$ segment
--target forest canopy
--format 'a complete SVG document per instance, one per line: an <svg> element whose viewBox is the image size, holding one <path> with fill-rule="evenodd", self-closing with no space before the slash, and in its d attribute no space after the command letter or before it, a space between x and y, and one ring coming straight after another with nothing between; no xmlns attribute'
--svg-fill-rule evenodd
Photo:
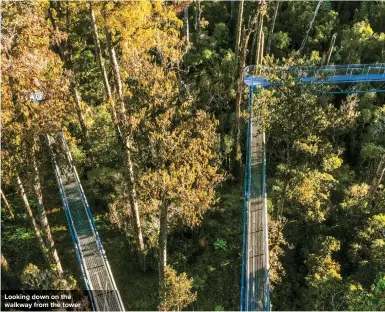
<svg viewBox="0 0 385 312"><path fill-rule="evenodd" d="M72 183L81 182L79 208L92 214L125 310L238 310L240 301L245 167L247 163L247 122L251 116L257 116L265 136L270 296L272 310L385 310L385 98L382 92L329 93L331 86L300 85L293 76L282 70L300 66L385 63L385 3L381 1L156 1L8 1L1 1L2 48L1 53L1 160L1 260L2 290L84 289L83 282L71 236L71 211L62 200ZM254 65L258 75L281 84L250 94L244 81L244 67ZM72 163L78 172L70 174ZM380 83L370 86L380 89Z"/></svg>

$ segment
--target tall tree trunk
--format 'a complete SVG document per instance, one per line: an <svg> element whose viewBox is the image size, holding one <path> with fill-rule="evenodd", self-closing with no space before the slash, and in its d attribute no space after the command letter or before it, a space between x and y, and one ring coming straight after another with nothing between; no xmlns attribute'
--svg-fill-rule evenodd
<svg viewBox="0 0 385 312"><path fill-rule="evenodd" d="M301 51L303 51L307 41L310 31L312 30L313 24L318 13L318 12L323 0L319 0L313 15L313 17L309 25L306 33L301 45L300 50Z"/></svg>
<svg viewBox="0 0 385 312"><path fill-rule="evenodd" d="M258 23L256 23L255 26L255 30L253 36L252 44L249 57L249 64L253 64L254 62L254 55L256 47L257 40L258 34ZM258 11L258 15L257 20L259 20L260 11L259 13Z"/></svg>
<svg viewBox="0 0 385 312"><path fill-rule="evenodd" d="M129 199L130 206L134 222L136 233L136 237L140 259L144 268L145 251L141 226L139 207L137 199L135 181L135 176L131 152L132 146L131 138L125 122L125 107L122 84L119 66L114 48L112 42L112 37L111 32L106 28L106 36L110 60L113 70L113 74L119 97L121 109L118 115L119 122L122 126L121 130L123 131L125 144L123 145L124 149L126 182L128 187Z"/></svg>
<svg viewBox="0 0 385 312"><path fill-rule="evenodd" d="M107 96L110 107L110 111L111 117L114 123L116 135L123 145L124 142L123 139L123 135L120 128L117 117L115 102L112 93L104 61L102 56L102 52L99 38L94 11L92 1L89 1L92 30L95 47L97 59L99 64L99 66L103 76L103 81L105 89L106 96Z"/></svg>
<svg viewBox="0 0 385 312"><path fill-rule="evenodd" d="M187 53L189 49L189 26L188 11L188 7L187 5L184 9L184 20L185 34L186 38L185 49L185 53Z"/></svg>
<svg viewBox="0 0 385 312"><path fill-rule="evenodd" d="M15 216L14 215L11 207L9 203L6 198L4 193L2 189L1 191L1 195L3 202L4 202L7 209L10 215L11 219L15 220Z"/></svg>
<svg viewBox="0 0 385 312"><path fill-rule="evenodd" d="M263 62L264 46L264 33L262 30L259 41L259 45L257 53L258 53L257 56L256 65L262 66Z"/></svg>
<svg viewBox="0 0 385 312"><path fill-rule="evenodd" d="M159 283L160 287L162 287L164 283L165 274L165 270L167 263L167 247L168 225L168 204L163 202L160 208L160 221L159 244Z"/></svg>
<svg viewBox="0 0 385 312"><path fill-rule="evenodd" d="M272 23L271 28L269 34L268 41L266 49L266 55L269 55L270 53L271 44L274 33L274 30L277 16L280 3L280 1L277 1L277 3L275 9Z"/></svg>
<svg viewBox="0 0 385 312"><path fill-rule="evenodd" d="M3 273L8 276L12 275L11 274L11 271L7 260L6 259L2 253L1 256L1 269L2 273Z"/></svg>
<svg viewBox="0 0 385 312"><path fill-rule="evenodd" d="M337 33L334 33L332 37L331 41L327 55L325 63L325 65L329 65L329 64L331 57L331 56L333 52L335 42L337 35Z"/></svg>
<svg viewBox="0 0 385 312"><path fill-rule="evenodd" d="M253 30L257 21L258 16L263 18L263 14L259 13L260 8L256 13L256 15L253 20L249 20L248 28L243 31L241 46L241 50L239 54L238 63L238 72L237 89L235 107L236 109L235 122L233 130L232 162L232 171L234 176L238 177L240 172L241 158L240 135L241 109L243 90L244 85L243 78L243 69L245 66L247 54L247 49L251 33ZM261 54L258 50L256 55ZM260 23L260 27L262 27L262 23Z"/></svg>
<svg viewBox="0 0 385 312"><path fill-rule="evenodd" d="M86 125L85 118L81 104L81 97L76 85L74 77L70 77L70 89L72 93L76 106L76 110L78 117L78 118L82 131L84 142L87 146L88 148L88 130ZM72 73L73 72L69 73L72 74Z"/></svg>
<svg viewBox="0 0 385 312"><path fill-rule="evenodd" d="M194 27L196 31L199 31L200 12L200 0L195 0L195 18Z"/></svg>
<svg viewBox="0 0 385 312"><path fill-rule="evenodd" d="M264 36L263 31L264 18L266 10L266 4L260 4L258 9L259 13L258 18L258 42L257 49L255 53L256 57L256 61L255 63L257 66L262 64L262 59L264 43L263 36Z"/></svg>
<svg viewBox="0 0 385 312"><path fill-rule="evenodd" d="M138 249L143 261L144 261L144 255L145 249L143 240L143 236L142 232L140 215L135 184L135 178L133 164L131 158L131 141L128 135L125 142L125 153L126 179L129 191L128 194L129 201L134 222L134 225L137 236L136 240L137 240Z"/></svg>
<svg viewBox="0 0 385 312"><path fill-rule="evenodd" d="M43 235L45 239L46 245L49 249L49 252L55 266L59 275L63 274L62 266L55 246L47 216L44 206L43 202L43 198L41 185L40 180L40 176L36 160L35 150L32 150L33 174L33 186L37 202L41 227L43 232Z"/></svg>
<svg viewBox="0 0 385 312"><path fill-rule="evenodd" d="M243 78L243 69L245 65L247 53L247 48L251 32L250 28L245 34L241 47L240 57L239 64L239 74L238 78L237 83L236 104L235 102L236 109L235 122L233 130L233 137L232 156L233 160L232 171L234 176L238 177L240 172L241 157L240 136L241 109L242 98L244 85Z"/></svg>
<svg viewBox="0 0 385 312"><path fill-rule="evenodd" d="M70 86L70 90L73 96L76 106L75 108L77 113L78 119L82 130L82 134L84 142L87 148L89 147L88 137L88 133L82 106L81 105L81 96L79 91L76 85L76 83L72 69L73 65L68 54L66 50L65 44L62 42L57 42L56 44L59 51L59 55L61 59L67 68L69 73ZM49 18L54 29L57 31L59 30L56 23L54 16L52 12L52 8L49 8L48 12Z"/></svg>
<svg viewBox="0 0 385 312"><path fill-rule="evenodd" d="M125 112L125 105L123 91L123 86L121 78L120 73L119 65L117 59L115 49L112 42L112 35L108 28L107 27L105 28L106 34L106 38L109 54L111 65L112 65L113 75L119 99L121 119L124 116Z"/></svg>
<svg viewBox="0 0 385 312"><path fill-rule="evenodd" d="M229 35L234 38L235 36L235 24L234 20L235 2L236 1L232 0L228 3L230 3L230 17L228 21L228 23ZM235 40L234 42L234 48L235 46Z"/></svg>
<svg viewBox="0 0 385 312"><path fill-rule="evenodd" d="M235 50L236 58L240 52L239 50L242 32L243 16L243 14L244 0L240 0L238 6L238 13L236 31L235 46Z"/></svg>
<svg viewBox="0 0 385 312"><path fill-rule="evenodd" d="M20 174L16 173L16 179L18 188L20 195L22 198L26 211L30 222L39 246L47 263L51 264L51 262L48 256L47 251L48 250L45 244L40 230L35 220L33 215L32 210L29 204L28 198L21 180L19 175Z"/></svg>
<svg viewBox="0 0 385 312"><path fill-rule="evenodd" d="M369 202L371 202L373 200L377 190L385 174L385 154L384 154L381 159L377 167L377 169L368 192L369 196Z"/></svg>
<svg viewBox="0 0 385 312"><path fill-rule="evenodd" d="M93 7L92 1L89 1L90 14L91 20L92 30L95 47L97 59L103 76L103 81L106 93L107 96L110 101L114 102L113 99L111 89L109 82L102 55L101 47L97 28L95 15Z"/></svg>

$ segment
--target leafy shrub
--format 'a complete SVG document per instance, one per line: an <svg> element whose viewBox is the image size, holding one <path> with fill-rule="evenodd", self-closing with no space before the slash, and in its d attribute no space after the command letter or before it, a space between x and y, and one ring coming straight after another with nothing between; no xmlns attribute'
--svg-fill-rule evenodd
<svg viewBox="0 0 385 312"><path fill-rule="evenodd" d="M197 294L192 292L192 279L189 279L185 273L178 275L176 271L170 267L168 265L165 270L165 279L163 287L161 287L160 292L161 302L159 306L159 310L171 310L175 309L179 311L186 307L190 304L196 300Z"/></svg>

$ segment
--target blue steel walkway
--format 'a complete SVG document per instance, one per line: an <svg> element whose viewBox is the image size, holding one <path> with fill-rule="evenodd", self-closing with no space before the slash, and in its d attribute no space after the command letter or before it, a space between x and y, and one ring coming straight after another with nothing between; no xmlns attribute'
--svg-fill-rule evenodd
<svg viewBox="0 0 385 312"><path fill-rule="evenodd" d="M241 294L240 311L270 311L270 306L269 264L268 243L268 222L266 198L266 168L265 145L265 133L261 126L262 121L260 116L254 116L251 109L254 96L258 89L283 85L282 79L289 77L293 77L295 84L310 85L314 86L314 92L322 86L326 86L319 92L331 94L374 92L385 92L385 64L355 64L353 65L335 65L316 67L293 67L284 69L260 68L266 75L275 74L276 79L271 81L255 74L258 68L254 66L247 66L244 73L244 83L249 86L249 100L248 105L250 116L247 126L246 156L244 190L244 208L243 231L242 264ZM284 78L279 78L280 74Z"/></svg>
<svg viewBox="0 0 385 312"><path fill-rule="evenodd" d="M77 258L88 295L92 306L92 310L97 311L124 311L124 307L118 291L107 259L102 245L90 210L70 152L63 134L61 133L58 137L54 138L48 135L48 141L51 151L52 160L61 197L69 228L75 248ZM54 153L54 147L59 147L66 153Z"/></svg>

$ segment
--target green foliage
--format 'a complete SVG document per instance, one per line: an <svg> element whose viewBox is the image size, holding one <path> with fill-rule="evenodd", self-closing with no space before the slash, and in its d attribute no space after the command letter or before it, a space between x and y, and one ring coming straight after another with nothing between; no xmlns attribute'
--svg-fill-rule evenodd
<svg viewBox="0 0 385 312"><path fill-rule="evenodd" d="M159 210L163 203L168 207L168 263L178 270L188 272L179 275L168 266L159 304L162 309L233 310L240 308L238 282L241 262L242 228L242 183L225 173L231 167L235 108L238 52L234 51L237 4L221 1L179 2L122 1L93 3L107 78L111 86L118 122L114 121L112 103L107 97L92 35L88 2L2 2L2 168L3 188L11 193L15 191L14 174L17 170L27 179L30 175L31 142L38 143L38 136L63 130L71 137L70 148L93 211L98 211L98 225L111 262L126 306L134 310L155 310L159 302L155 250L159 245ZM267 17L263 28L266 44L271 38L271 56L264 59L263 75L268 79L285 81L282 86L263 90L254 98L253 113L262 116L267 142L267 160L271 299L276 310L384 310L385 190L382 180L372 199L371 186L385 148L385 111L383 95L325 96L314 93L314 86L298 87L292 76L276 72L277 66L319 65L324 63L333 34L337 34L330 63L360 63L383 62L385 53L384 2L343 2L323 1L303 51L298 52L318 2L281 2L273 34L269 37L275 5L267 4ZM16 221L2 220L2 247L12 269L21 280L25 289L76 287L73 277L57 278L54 267L37 267L27 263L44 263L26 216L15 204ZM45 203L51 207L48 216L56 245L62 244L62 238L67 236L63 212L57 209L59 198L45 147L41 144L38 160ZM148 273L139 273L135 259L135 230L129 197L132 187L131 182L135 186L149 269ZM107 43L106 29L110 30L121 77L124 107L120 103ZM77 85L87 126L89 146L85 144L69 82ZM71 246L59 252L64 268L69 267L74 277L79 274L71 265L77 261ZM190 38L189 51L185 53L182 15L185 4L189 6ZM31 104L28 93L44 89L46 99L42 105ZM255 4L247 1L244 5L243 29L247 29ZM34 214L36 209L33 184L28 181L25 188ZM127 148L116 135L118 123L133 144ZM132 155L133 175L128 179L124 153L128 149ZM241 96L241 118L248 118L246 87ZM200 7L198 29L193 28L197 3ZM254 31L245 51L249 61ZM59 56L59 44L65 47L64 59ZM246 129L241 121L241 137L243 143ZM55 28L50 21L51 13L56 23Z"/></svg>
<svg viewBox="0 0 385 312"><path fill-rule="evenodd" d="M276 48L280 50L283 50L287 49L290 44L290 39L289 34L281 31L274 33L274 41Z"/></svg>
<svg viewBox="0 0 385 312"><path fill-rule="evenodd" d="M193 279L193 284L192 284L194 289L198 291L204 290L205 281L204 279L199 277L200 276L195 276Z"/></svg>
<svg viewBox="0 0 385 312"><path fill-rule="evenodd" d="M348 310L367 311L381 311L385 309L385 301L384 297L385 291L385 280L384 276L379 275L374 285L372 285L370 290L364 290L361 285L355 285L353 284L349 285L349 290L346 295L348 303Z"/></svg>
<svg viewBox="0 0 385 312"><path fill-rule="evenodd" d="M170 309L182 310L196 300L196 293L191 292L192 286L192 280L187 277L186 272L179 275L171 267L167 266L165 272L165 281L164 285L160 290L160 302L159 309L162 310L172 310Z"/></svg>
<svg viewBox="0 0 385 312"><path fill-rule="evenodd" d="M214 312L215 311L224 311L224 307L220 305L216 305L215 308Z"/></svg>
<svg viewBox="0 0 385 312"><path fill-rule="evenodd" d="M326 171L332 171L339 168L342 165L343 161L341 158L334 156L330 156L332 157L326 158L323 161L323 169Z"/></svg>
<svg viewBox="0 0 385 312"><path fill-rule="evenodd" d="M364 145L361 151L361 155L364 159L369 160L374 160L380 158L385 152L385 148L381 146L379 146L371 142Z"/></svg>
<svg viewBox="0 0 385 312"><path fill-rule="evenodd" d="M9 241L14 243L21 240L27 240L32 238L33 236L32 232L29 231L29 230L22 228L14 228L14 231L11 236L8 237Z"/></svg>
<svg viewBox="0 0 385 312"><path fill-rule="evenodd" d="M65 277L60 277L53 271L48 269L44 270L40 270L36 265L30 264L24 269L22 274L21 279L23 289L36 290L70 290L76 288L77 283L73 276L69 275Z"/></svg>
<svg viewBox="0 0 385 312"><path fill-rule="evenodd" d="M227 25L224 23L217 23L219 24L215 24L215 26L212 37L213 37L216 46L222 47L220 46L225 46L228 44L229 36L229 31Z"/></svg>
<svg viewBox="0 0 385 312"><path fill-rule="evenodd" d="M338 52L338 58L343 59L347 63L369 63L378 61L382 59L384 51L383 48L385 41L385 33L375 33L367 20L363 20L354 24L352 28L345 28L342 37L341 48Z"/></svg>
<svg viewBox="0 0 385 312"><path fill-rule="evenodd" d="M226 250L227 248L227 242L225 240L221 239L217 239L213 244L215 249L218 250Z"/></svg>

